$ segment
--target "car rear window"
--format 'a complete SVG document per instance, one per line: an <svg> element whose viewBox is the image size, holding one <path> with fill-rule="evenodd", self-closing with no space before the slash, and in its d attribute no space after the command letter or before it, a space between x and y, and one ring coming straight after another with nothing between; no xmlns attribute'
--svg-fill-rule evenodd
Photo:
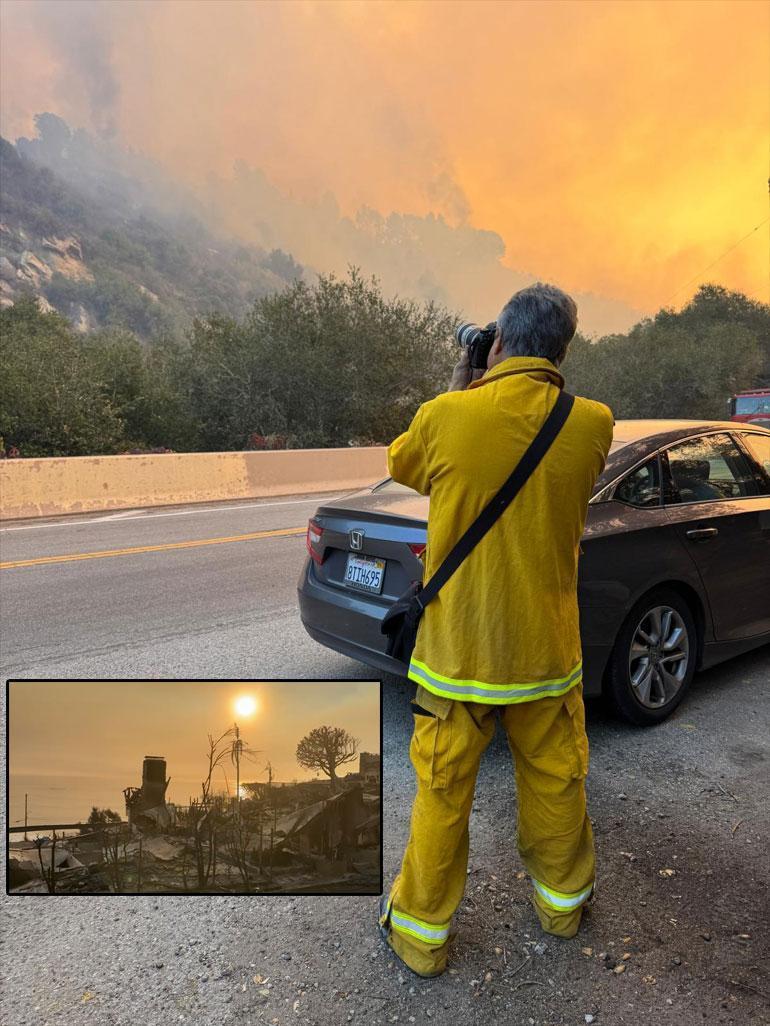
<svg viewBox="0 0 770 1026"><path fill-rule="evenodd" d="M757 461L763 468L766 474L770 477L770 434L764 435L757 433L751 433L745 432L741 437Z"/></svg>

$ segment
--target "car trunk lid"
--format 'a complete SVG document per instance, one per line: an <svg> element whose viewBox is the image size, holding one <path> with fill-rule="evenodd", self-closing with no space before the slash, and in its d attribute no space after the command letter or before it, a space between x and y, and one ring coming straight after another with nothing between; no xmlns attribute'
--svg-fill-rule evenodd
<svg viewBox="0 0 770 1026"><path fill-rule="evenodd" d="M346 508L343 500L319 508L313 518L322 528L323 561L314 566L315 577L323 584L346 591L353 590L345 579L349 556L385 560L384 574L381 593L358 592L386 607L402 594L412 581L422 579L423 563L409 546L414 546L417 550L426 543L426 523L418 516L403 516L383 509L384 502L373 503L375 508L365 508L370 505L366 498L356 498L355 505ZM406 505L403 500L397 504L400 510Z"/></svg>

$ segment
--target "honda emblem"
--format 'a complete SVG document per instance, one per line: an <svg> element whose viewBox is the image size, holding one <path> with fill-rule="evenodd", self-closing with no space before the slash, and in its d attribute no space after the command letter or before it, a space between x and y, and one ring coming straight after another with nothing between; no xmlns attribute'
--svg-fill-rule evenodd
<svg viewBox="0 0 770 1026"><path fill-rule="evenodd" d="M350 548L354 551L361 551L363 547L364 535L364 531L356 529L349 532Z"/></svg>

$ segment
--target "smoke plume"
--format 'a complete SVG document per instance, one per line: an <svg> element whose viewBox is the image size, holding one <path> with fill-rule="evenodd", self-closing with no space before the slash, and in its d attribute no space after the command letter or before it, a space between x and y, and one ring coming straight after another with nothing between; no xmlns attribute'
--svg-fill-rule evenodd
<svg viewBox="0 0 770 1026"><path fill-rule="evenodd" d="M770 7L750 2L499 3L242 3L223 0L105 3L42 0L4 5L2 117L4 135L29 134L34 113L47 109L159 161L171 176L195 191L219 225L248 240L282 248L321 271L357 263L406 295L434 295L476 319L492 318L513 289L535 278L552 280L578 295L582 326L596 333L620 329L669 300L685 302L705 268L767 215L767 155L770 132ZM768 300L767 234L760 231L720 260L709 277Z"/></svg>

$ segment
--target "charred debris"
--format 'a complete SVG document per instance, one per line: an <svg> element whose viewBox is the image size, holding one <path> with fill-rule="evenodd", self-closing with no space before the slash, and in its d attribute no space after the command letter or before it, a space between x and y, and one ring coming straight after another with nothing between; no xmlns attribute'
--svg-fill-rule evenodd
<svg viewBox="0 0 770 1026"><path fill-rule="evenodd" d="M379 755L360 753L358 770L335 782L316 780L282 784L274 781L241 784L237 795L212 794L210 779L185 807L166 801L168 786L166 760L161 755L144 757L141 785L124 788L125 817L94 809L87 824L60 824L41 835L40 828L29 827L23 841L11 834L8 849L8 885L10 893L374 893L380 893L381 804Z"/></svg>

